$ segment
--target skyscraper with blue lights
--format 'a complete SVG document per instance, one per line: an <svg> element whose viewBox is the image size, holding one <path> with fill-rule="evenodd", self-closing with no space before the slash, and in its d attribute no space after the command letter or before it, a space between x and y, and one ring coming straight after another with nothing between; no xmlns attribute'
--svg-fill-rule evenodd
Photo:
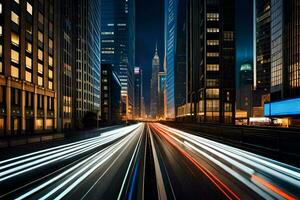
<svg viewBox="0 0 300 200"><path fill-rule="evenodd" d="M101 0L101 60L103 64L111 64L112 68L117 74L121 82L122 87L121 92L122 100L126 105L126 111L127 117L131 118L133 113L134 96L133 69L135 65L135 0Z"/></svg>

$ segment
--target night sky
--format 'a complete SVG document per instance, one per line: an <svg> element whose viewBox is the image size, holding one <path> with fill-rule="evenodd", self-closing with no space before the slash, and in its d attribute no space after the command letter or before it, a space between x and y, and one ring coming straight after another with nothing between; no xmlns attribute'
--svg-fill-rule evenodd
<svg viewBox="0 0 300 200"><path fill-rule="evenodd" d="M143 93L144 93L146 109L148 109L150 98L151 64L155 48L156 41L158 42L159 56L160 56L161 64L163 64L164 48L164 0L136 0L136 65L141 67L143 71ZM252 13L253 5L252 7L253 0L236 0L236 29L237 39L236 43L237 51L237 63L236 61L237 72L243 62L247 60L252 61L253 57L253 28L252 24L253 18ZM239 76L237 73L237 82Z"/></svg>

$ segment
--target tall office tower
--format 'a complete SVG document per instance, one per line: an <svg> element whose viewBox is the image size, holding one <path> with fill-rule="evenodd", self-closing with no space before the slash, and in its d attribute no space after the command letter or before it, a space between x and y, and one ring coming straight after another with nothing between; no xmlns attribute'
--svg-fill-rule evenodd
<svg viewBox="0 0 300 200"><path fill-rule="evenodd" d="M165 108L166 104L165 102L166 98L165 94L166 90L166 73L164 72L159 72L158 75L158 114L158 118L163 119L165 118Z"/></svg>
<svg viewBox="0 0 300 200"><path fill-rule="evenodd" d="M256 71L255 69L256 74L254 74L256 82L254 84L254 93L253 106L261 106L262 96L270 94L270 87L271 53L271 39L270 35L271 31L271 0L256 0Z"/></svg>
<svg viewBox="0 0 300 200"><path fill-rule="evenodd" d="M171 119L175 119L178 106L184 105L186 102L186 80L187 58L186 44L187 40L187 34L186 23L187 17L186 13L187 9L187 1L185 0L177 1L179 0L165 0L165 29L166 61L166 65L167 79L166 77L167 86L166 90L167 96L167 118Z"/></svg>
<svg viewBox="0 0 300 200"><path fill-rule="evenodd" d="M152 69L151 84L151 88L150 105L150 115L152 118L156 118L158 113L158 75L160 68L160 58L159 60L157 45L156 46L155 53L153 58L152 61Z"/></svg>
<svg viewBox="0 0 300 200"><path fill-rule="evenodd" d="M238 106L237 107L242 110L247 112L247 117L251 117L252 105L252 87L253 89L252 82L253 84L252 75L253 77L252 67L250 63L249 62L245 62L241 65L240 70L240 91L239 89L240 94L239 96L240 100L239 101L240 105Z"/></svg>
<svg viewBox="0 0 300 200"><path fill-rule="evenodd" d="M59 8L56 1L52 0L46 1L39 0L31 1L1 1L0 4L0 98L0 135L18 135L22 133L29 133L47 131L53 131L57 126L57 111L56 107L57 101L57 85L56 68L59 66L58 61L59 52L56 51L58 34L57 18L55 10Z"/></svg>
<svg viewBox="0 0 300 200"><path fill-rule="evenodd" d="M74 22L75 16L75 5L73 0L60 0L60 19L59 21L61 29L60 30L60 42L59 40L60 47L59 51L61 52L59 57L60 61L60 67L57 68L57 76L59 80L57 83L58 84L58 88L57 92L58 96L58 131L74 128L74 107L75 103L76 80L75 68L76 64L76 34L76 23Z"/></svg>
<svg viewBox="0 0 300 200"><path fill-rule="evenodd" d="M192 119L201 122L210 122L233 123L235 116L235 31L235 0L199 1L191 1L189 3L189 16L190 20L189 29L189 55L188 90L189 100L188 104L191 111L190 115Z"/></svg>
<svg viewBox="0 0 300 200"><path fill-rule="evenodd" d="M74 2L76 6L77 5L75 10L76 16L76 37L77 41L76 48L76 102L75 106L76 110L76 114L75 116L77 122L84 118L84 116L89 112L96 113L99 119L100 109L100 88L101 58L100 60L101 52L100 46L101 42L100 39L101 35L100 26L101 28L100 17L100 12L99 12L101 8L99 0L77 0Z"/></svg>
<svg viewBox="0 0 300 200"><path fill-rule="evenodd" d="M142 98L143 95L142 90L143 87L142 82L142 71L140 67L135 67L134 72L134 117L137 118L141 118L141 114Z"/></svg>
<svg viewBox="0 0 300 200"><path fill-rule="evenodd" d="M101 57L102 63L107 64L111 64L114 71L117 73L122 85L122 90L121 94L123 102L126 104L126 113L128 118L132 118L133 113L134 93L133 74L135 63L135 0L101 0Z"/></svg>
<svg viewBox="0 0 300 200"><path fill-rule="evenodd" d="M300 96L300 67L299 63L300 59L300 43L299 34L300 30L299 26L300 12L300 2L296 0L285 1L279 0L272 0L271 3L271 72L271 101L279 99Z"/></svg>

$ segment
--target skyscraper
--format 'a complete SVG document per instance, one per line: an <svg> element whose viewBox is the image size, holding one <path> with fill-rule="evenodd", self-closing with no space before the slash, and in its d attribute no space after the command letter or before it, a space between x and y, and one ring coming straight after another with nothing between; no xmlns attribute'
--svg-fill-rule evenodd
<svg viewBox="0 0 300 200"><path fill-rule="evenodd" d="M57 81L56 70L59 65L58 58L59 52L54 50L58 47L59 28L57 12L53 11L60 8L57 1L50 0L48 1L35 1L34 5L32 1L0 1L1 10L0 15L0 80L0 134L13 135L18 135L22 133L33 133L56 130L57 125Z"/></svg>
<svg viewBox="0 0 300 200"><path fill-rule="evenodd" d="M100 57L101 55L101 51L100 47L101 41L100 39L101 35L100 26L101 28L100 14L99 10L101 10L100 1L96 0L77 0L73 2L77 5L76 7L76 19L76 37L77 41L76 48L76 101L75 105L76 111L76 115L75 115L77 123L84 118L85 115L89 112L94 112L99 118L100 110L100 87L101 61Z"/></svg>
<svg viewBox="0 0 300 200"><path fill-rule="evenodd" d="M165 118L165 106L166 106L165 102L166 98L165 94L166 90L166 73L164 72L159 72L158 75L158 112L157 116L160 118Z"/></svg>
<svg viewBox="0 0 300 200"><path fill-rule="evenodd" d="M177 1L179 0L165 0L165 24L166 56L167 87L166 91L167 95L167 118L172 119L176 118L177 108L180 106L186 104L186 82L187 58L187 38L188 34L187 29L187 1L185 0Z"/></svg>
<svg viewBox="0 0 300 200"><path fill-rule="evenodd" d="M140 118L143 116L141 115L142 109L142 99L143 95L142 91L143 85L142 71L140 67L135 67L134 70L134 117L136 118Z"/></svg>
<svg viewBox="0 0 300 200"><path fill-rule="evenodd" d="M300 44L299 34L300 30L299 26L300 10L300 2L296 0L292 0L285 2L281 0L272 0L271 3L271 61L271 100L277 100L285 98L300 96L300 67L299 63L300 57L300 52L299 48Z"/></svg>
<svg viewBox="0 0 300 200"><path fill-rule="evenodd" d="M58 98L58 131L74 128L75 127L74 118L74 113L76 102L75 103L76 79L75 67L76 61L76 33L75 10L75 5L73 0L60 0L60 18L59 22L61 27L59 35L60 39L60 48L56 50L64 53L60 53L60 63L57 72L59 81L57 82L58 86L57 94Z"/></svg>
<svg viewBox="0 0 300 200"><path fill-rule="evenodd" d="M152 69L151 84L151 88L150 105L150 115L152 118L156 118L158 113L158 75L160 68L160 58L159 60L157 45L156 46L155 53L153 58L152 61Z"/></svg>
<svg viewBox="0 0 300 200"><path fill-rule="evenodd" d="M247 117L251 117L252 103L252 91L253 85L252 87L253 82L252 77L253 76L252 67L250 63L249 62L245 62L241 65L240 70L240 87L239 92L240 92L239 96L240 100L239 101L240 105L237 105L237 108L247 112Z"/></svg>
<svg viewBox="0 0 300 200"><path fill-rule="evenodd" d="M121 94L123 102L126 104L126 111L127 117L131 118L133 114L134 93L133 76L133 71L135 64L135 0L102 0L101 4L101 57L102 63L107 64L111 64L113 69L117 74L121 82L122 86L122 90Z"/></svg>
<svg viewBox="0 0 300 200"><path fill-rule="evenodd" d="M271 35L270 37L271 29L271 0L256 0L256 67L254 77L255 82L254 83L254 93L253 106L261 106L262 95L268 95L270 92L270 87L271 53Z"/></svg>
<svg viewBox="0 0 300 200"><path fill-rule="evenodd" d="M189 54L188 83L188 108L191 112L185 114L193 120L201 122L211 122L234 123L235 111L235 22L235 0L199 1L191 1L189 3Z"/></svg>

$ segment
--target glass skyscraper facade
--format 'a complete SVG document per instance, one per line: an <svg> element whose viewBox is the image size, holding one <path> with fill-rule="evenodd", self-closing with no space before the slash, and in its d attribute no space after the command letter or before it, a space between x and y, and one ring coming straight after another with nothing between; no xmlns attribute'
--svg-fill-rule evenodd
<svg viewBox="0 0 300 200"><path fill-rule="evenodd" d="M165 10L166 16L165 14L166 21L165 25L166 27L165 29L166 33L165 37L166 43L165 41L166 47L166 74L167 72L166 80L167 106L167 110L166 117L172 119L176 118L175 117L175 70L174 72L175 65L176 41L177 33L176 35L177 29L177 18L178 0L165 0Z"/></svg>
<svg viewBox="0 0 300 200"><path fill-rule="evenodd" d="M126 102L126 111L127 117L131 118L133 114L133 108L134 98L133 71L135 64L135 0L101 0L101 60L103 64L111 64L112 68L117 74L121 82L122 87L121 92L122 99L125 104Z"/></svg>

